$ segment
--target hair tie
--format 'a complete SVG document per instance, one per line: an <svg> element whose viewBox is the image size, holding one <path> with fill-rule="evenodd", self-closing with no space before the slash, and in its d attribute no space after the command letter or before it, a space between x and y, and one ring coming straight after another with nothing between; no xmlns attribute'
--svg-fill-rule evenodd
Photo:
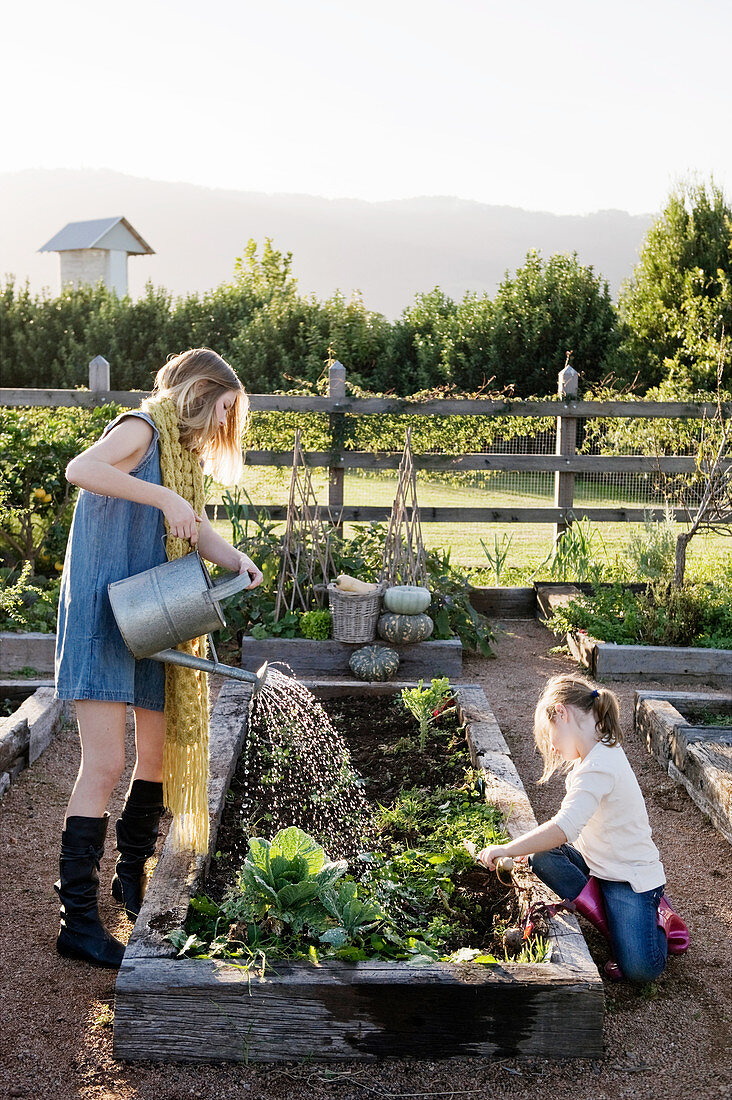
<svg viewBox="0 0 732 1100"><path fill-rule="evenodd" d="M599 696L599 692L598 689L594 689L591 694L593 698L597 698Z"/></svg>

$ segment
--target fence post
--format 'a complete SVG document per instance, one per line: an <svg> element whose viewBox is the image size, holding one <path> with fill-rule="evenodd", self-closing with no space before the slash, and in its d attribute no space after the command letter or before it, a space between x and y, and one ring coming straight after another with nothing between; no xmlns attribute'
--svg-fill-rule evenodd
<svg viewBox="0 0 732 1100"><path fill-rule="evenodd" d="M344 501L344 471L343 467L329 466L328 503L332 515L339 517ZM339 361L333 361L329 367L329 377L328 396L336 400L343 400L346 396L346 369ZM329 422L331 438L331 459L338 459L342 458L345 417L343 413L330 413ZM343 525L339 522L335 525L341 530Z"/></svg>
<svg viewBox="0 0 732 1100"><path fill-rule="evenodd" d="M110 391L110 364L103 356L99 355L90 361L89 366L89 390L95 392Z"/></svg>
<svg viewBox="0 0 732 1100"><path fill-rule="evenodd" d="M576 452L577 418L573 416L559 415L557 419L556 440L556 455L566 457L574 456ZM574 501L574 488L575 476L574 472L557 471L555 475L554 498L554 506L568 510L572 509ZM558 395L564 398L576 398L578 391L578 373L568 362L558 376ZM561 520L554 525L554 543L567 530L571 523L571 518Z"/></svg>

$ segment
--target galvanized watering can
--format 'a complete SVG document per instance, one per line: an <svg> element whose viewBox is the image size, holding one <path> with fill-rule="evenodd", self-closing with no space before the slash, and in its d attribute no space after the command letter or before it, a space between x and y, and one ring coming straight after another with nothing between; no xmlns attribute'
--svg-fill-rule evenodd
<svg viewBox="0 0 732 1100"><path fill-rule="evenodd" d="M148 658L208 672L217 672L234 679L253 683L255 695L262 689L267 672L266 661L256 673L219 663L210 633L226 625L219 601L250 587L252 579L245 573L214 585L197 551L108 585L108 594L117 625L126 644L136 659ZM207 633L214 660L206 660L178 650L172 647Z"/></svg>

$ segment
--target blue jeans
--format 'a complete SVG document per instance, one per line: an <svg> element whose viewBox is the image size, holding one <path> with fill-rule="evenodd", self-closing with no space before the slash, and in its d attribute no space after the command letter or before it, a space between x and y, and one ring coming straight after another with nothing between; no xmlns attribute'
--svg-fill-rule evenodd
<svg viewBox="0 0 732 1100"><path fill-rule="evenodd" d="M663 892L663 886L644 892L635 892L629 883L597 879L603 896L614 956L626 978L639 982L649 982L658 977L665 967L667 958L667 940L664 932L657 924L658 905ZM581 854L568 843L560 847L530 856L529 865L538 878L563 899L569 901L575 899L588 882L591 872Z"/></svg>

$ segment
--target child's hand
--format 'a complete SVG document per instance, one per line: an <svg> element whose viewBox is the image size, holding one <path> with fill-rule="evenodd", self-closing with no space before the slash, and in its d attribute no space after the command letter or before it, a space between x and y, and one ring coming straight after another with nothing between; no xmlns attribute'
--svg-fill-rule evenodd
<svg viewBox="0 0 732 1100"><path fill-rule="evenodd" d="M240 561L238 569L239 574L248 573L251 579L250 589L256 587L262 583L263 579L263 574L252 560L246 555L239 551L240 557Z"/></svg>
<svg viewBox="0 0 732 1100"><path fill-rule="evenodd" d="M170 535L177 538L189 540L194 547L198 540L198 526L201 522L201 518L186 500L171 490L166 497L162 510L167 521Z"/></svg>
<svg viewBox="0 0 732 1100"><path fill-rule="evenodd" d="M490 872L495 870L496 861L502 858L506 855L505 849L507 845L494 845L485 848L476 853L475 859L486 867Z"/></svg>

